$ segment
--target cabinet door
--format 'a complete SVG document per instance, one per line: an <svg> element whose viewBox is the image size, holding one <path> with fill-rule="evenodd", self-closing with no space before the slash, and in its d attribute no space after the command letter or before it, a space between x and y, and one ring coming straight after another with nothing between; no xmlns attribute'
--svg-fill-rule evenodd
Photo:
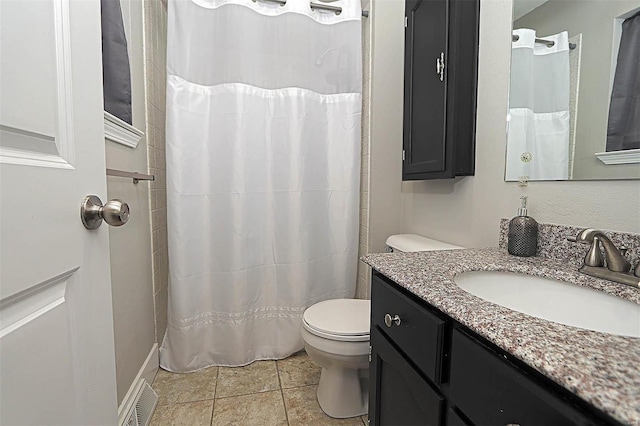
<svg viewBox="0 0 640 426"><path fill-rule="evenodd" d="M447 117L451 117L447 122L447 152L452 158L450 171L451 175L444 177L474 175L475 169L475 139L477 100L477 75L479 36L479 22L480 0L451 0L449 7L449 20L453 23L449 31L447 67Z"/></svg>
<svg viewBox="0 0 640 426"><path fill-rule="evenodd" d="M447 165L450 161L450 154L446 148L447 71L446 66L438 73L438 64L443 58L447 63L448 29L448 8L449 0L406 0L404 111L403 146L404 151L403 172L403 180L423 179L425 173L436 174L440 177L453 177L453 171Z"/></svg>
<svg viewBox="0 0 640 426"><path fill-rule="evenodd" d="M467 426L470 424L465 420L463 420L463 418L458 412L458 411L450 407L447 413L447 418L446 425L449 426Z"/></svg>
<svg viewBox="0 0 640 426"><path fill-rule="evenodd" d="M422 425L441 425L443 418L442 414L444 399L404 358L386 339L380 332L373 328L371 332L371 342L372 348L370 370L370 393L369 414L370 424L375 426L394 425Z"/></svg>
<svg viewBox="0 0 640 426"><path fill-rule="evenodd" d="M589 416L584 410L558 395L554 394L536 381L526 373L513 365L471 336L454 329L452 341L452 352L449 398L475 425L504 425L508 424L531 425L587 425L604 424L608 422Z"/></svg>

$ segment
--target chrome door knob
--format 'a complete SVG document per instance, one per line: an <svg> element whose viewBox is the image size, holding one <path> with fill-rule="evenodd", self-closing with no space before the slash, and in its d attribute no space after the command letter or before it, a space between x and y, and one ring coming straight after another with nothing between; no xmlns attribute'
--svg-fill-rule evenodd
<svg viewBox="0 0 640 426"><path fill-rule="evenodd" d="M130 210L128 204L120 200L115 199L107 202L102 208L102 216L106 223L112 226L121 226L127 223L129 219L130 215Z"/></svg>
<svg viewBox="0 0 640 426"><path fill-rule="evenodd" d="M128 204L120 200L115 199L109 201L103 206L102 202L99 197L92 195L88 195L81 204L81 217L83 225L90 230L96 229L101 225L103 220L112 226L122 226L128 222L130 215L130 210Z"/></svg>
<svg viewBox="0 0 640 426"><path fill-rule="evenodd" d="M384 320L385 324L387 327L391 327L395 322L395 325L399 326L401 324L401 320L399 316L397 315L393 316L393 317L389 314L385 314Z"/></svg>

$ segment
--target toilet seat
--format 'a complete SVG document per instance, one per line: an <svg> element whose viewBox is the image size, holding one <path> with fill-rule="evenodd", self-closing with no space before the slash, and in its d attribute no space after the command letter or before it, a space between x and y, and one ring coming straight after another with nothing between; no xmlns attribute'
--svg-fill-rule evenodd
<svg viewBox="0 0 640 426"><path fill-rule="evenodd" d="M369 341L370 314L370 300L348 299L334 299L317 303L306 310L303 315L303 326L308 332L317 336L336 341L356 342Z"/></svg>

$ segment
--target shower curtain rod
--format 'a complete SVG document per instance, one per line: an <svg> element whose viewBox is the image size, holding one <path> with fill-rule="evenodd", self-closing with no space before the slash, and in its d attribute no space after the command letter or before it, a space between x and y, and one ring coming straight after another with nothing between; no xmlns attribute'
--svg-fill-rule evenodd
<svg viewBox="0 0 640 426"><path fill-rule="evenodd" d="M556 44L555 43L554 41L536 38L535 37L535 42L537 43L544 44L548 47L552 47ZM569 43L569 49L572 50L576 48L576 44L574 43ZM519 36L517 35L513 35L512 37L512 41L514 42L519 40Z"/></svg>
<svg viewBox="0 0 640 426"><path fill-rule="evenodd" d="M310 7L313 9L317 9L333 11L337 14L339 14L342 12L342 8L337 6L328 5L310 2ZM263 0L284 5L286 4L286 0ZM362 10L362 17L369 17L369 11ZM258 0L252 0L255 2Z"/></svg>

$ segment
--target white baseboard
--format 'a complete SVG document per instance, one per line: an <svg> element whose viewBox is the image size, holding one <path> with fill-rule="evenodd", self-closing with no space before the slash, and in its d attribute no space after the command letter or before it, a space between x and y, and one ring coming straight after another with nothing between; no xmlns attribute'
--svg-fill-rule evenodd
<svg viewBox="0 0 640 426"><path fill-rule="evenodd" d="M141 378L144 378L151 386L159 369L159 348L157 343L154 343L148 356L146 360L141 369L142 373Z"/></svg>
<svg viewBox="0 0 640 426"><path fill-rule="evenodd" d="M140 369L118 409L118 418L121 419L127 414L134 403L140 387L140 383L141 379L145 379L150 384L152 384L159 367L158 343L154 343L145 361L142 365Z"/></svg>

